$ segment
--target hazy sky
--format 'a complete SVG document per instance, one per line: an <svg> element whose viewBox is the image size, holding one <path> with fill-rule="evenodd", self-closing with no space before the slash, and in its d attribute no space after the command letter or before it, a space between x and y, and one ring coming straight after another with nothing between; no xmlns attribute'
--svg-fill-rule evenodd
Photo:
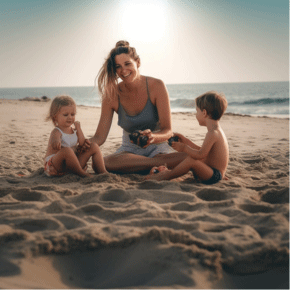
<svg viewBox="0 0 290 290"><path fill-rule="evenodd" d="M93 86L95 78L109 52L118 40L125 39L136 48L141 60L141 74L147 75L162 79L167 84L265 81L289 81L289 0L134 0L30 0L0 0L0 87L88 86Z"/></svg>

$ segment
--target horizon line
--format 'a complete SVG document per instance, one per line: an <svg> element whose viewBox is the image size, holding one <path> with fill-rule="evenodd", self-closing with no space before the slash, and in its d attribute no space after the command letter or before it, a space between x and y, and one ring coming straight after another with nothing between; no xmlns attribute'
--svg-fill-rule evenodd
<svg viewBox="0 0 290 290"><path fill-rule="evenodd" d="M237 82L239 81L227 82L211 82L193 83L165 83L165 85L191 85L210 84L232 84L251 83L265 83L284 82L289 82L289 80L284 80L276 81L272 80L274 81L243 81ZM93 87L98 88L98 86L91 85L85 85L73 86L65 85L63 86L40 86L14 87L0 87L0 89L16 89L43 88L59 88L78 87Z"/></svg>

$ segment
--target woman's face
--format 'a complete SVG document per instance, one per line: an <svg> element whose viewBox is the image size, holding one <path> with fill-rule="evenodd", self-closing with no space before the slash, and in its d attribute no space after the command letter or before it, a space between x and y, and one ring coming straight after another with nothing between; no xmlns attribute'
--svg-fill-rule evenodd
<svg viewBox="0 0 290 290"><path fill-rule="evenodd" d="M127 54L123 53L124 54L116 55L115 58L116 72L119 77L125 82L131 82L133 81L140 76L139 71L138 69L140 65L140 60L136 61L129 56L131 55Z"/></svg>

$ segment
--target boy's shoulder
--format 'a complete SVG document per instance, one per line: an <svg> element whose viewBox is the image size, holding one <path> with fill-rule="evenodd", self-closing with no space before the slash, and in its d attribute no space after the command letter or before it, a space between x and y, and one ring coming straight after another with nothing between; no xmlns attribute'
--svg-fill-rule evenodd
<svg viewBox="0 0 290 290"><path fill-rule="evenodd" d="M207 135L209 137L213 138L217 140L221 139L225 139L226 137L224 133L224 132L220 126L214 126L208 130Z"/></svg>
<svg viewBox="0 0 290 290"><path fill-rule="evenodd" d="M215 124L210 127L208 127L208 132L206 133L210 134L214 134L212 135L218 134L216 135L220 134L220 133L222 130L220 126Z"/></svg>

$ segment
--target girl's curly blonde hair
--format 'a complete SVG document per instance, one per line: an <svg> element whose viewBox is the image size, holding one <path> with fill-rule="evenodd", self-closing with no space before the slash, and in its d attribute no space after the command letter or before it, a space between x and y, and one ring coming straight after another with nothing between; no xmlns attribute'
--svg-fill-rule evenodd
<svg viewBox="0 0 290 290"><path fill-rule="evenodd" d="M59 95L61 96L56 96L52 101L49 111L49 112L45 120L48 121L50 121L51 120L56 127L56 124L55 117L62 107L72 105L76 107L76 103L75 102L70 96L66 95Z"/></svg>

